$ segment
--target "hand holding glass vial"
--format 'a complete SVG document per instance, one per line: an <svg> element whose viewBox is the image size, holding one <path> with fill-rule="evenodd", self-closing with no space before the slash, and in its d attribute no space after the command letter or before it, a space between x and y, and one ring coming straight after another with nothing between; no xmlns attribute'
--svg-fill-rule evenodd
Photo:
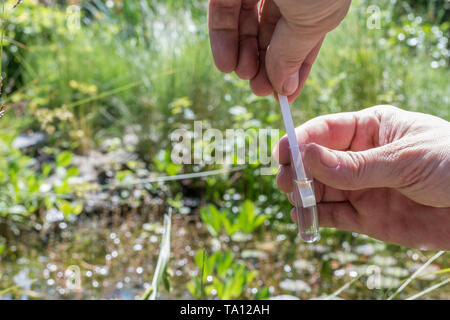
<svg viewBox="0 0 450 320"><path fill-rule="evenodd" d="M313 180L308 177L305 171L294 127L287 96L279 95L279 99L282 111L283 118L288 138L291 156L291 165L294 175L294 190L290 196L294 203L297 216L300 237L307 242L313 242L319 240L320 236L318 224L317 208L313 185Z"/></svg>

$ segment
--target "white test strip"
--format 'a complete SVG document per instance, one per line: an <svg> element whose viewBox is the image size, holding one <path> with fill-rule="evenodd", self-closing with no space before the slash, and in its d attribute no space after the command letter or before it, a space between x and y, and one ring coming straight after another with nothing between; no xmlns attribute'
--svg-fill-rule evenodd
<svg viewBox="0 0 450 320"><path fill-rule="evenodd" d="M287 97L279 94L278 95L281 107L284 122L288 138L293 164L297 179L297 183L303 206L304 208L310 207L316 205L316 201L315 196L311 183L307 183L308 179L306 175L300 151L298 141L296 135L288 100Z"/></svg>

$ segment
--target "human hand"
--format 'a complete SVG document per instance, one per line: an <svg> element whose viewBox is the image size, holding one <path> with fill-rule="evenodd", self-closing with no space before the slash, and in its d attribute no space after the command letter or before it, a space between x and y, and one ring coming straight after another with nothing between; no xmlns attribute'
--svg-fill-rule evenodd
<svg viewBox="0 0 450 320"><path fill-rule="evenodd" d="M250 81L250 86L255 94L261 96L267 96L275 91L289 97L290 102L298 96L307 78L319 51L326 34L338 26L348 11L351 0L263 0L259 14L257 9L258 0L210 0L209 23L211 45L216 66L222 71L227 73L235 71L240 78Z"/></svg>
<svg viewBox="0 0 450 320"><path fill-rule="evenodd" d="M377 106L357 112L336 114L319 117L307 122L295 130L303 154L305 165L310 171L315 180L315 192L318 203L319 225L365 234L377 239L409 247L424 249L450 249L450 123L437 117L420 113L409 112L390 106ZM277 180L278 185L282 191L289 194L293 187L293 175L290 165L289 147L287 137L283 137L273 152L281 165ZM292 212L291 217L296 221L296 217Z"/></svg>

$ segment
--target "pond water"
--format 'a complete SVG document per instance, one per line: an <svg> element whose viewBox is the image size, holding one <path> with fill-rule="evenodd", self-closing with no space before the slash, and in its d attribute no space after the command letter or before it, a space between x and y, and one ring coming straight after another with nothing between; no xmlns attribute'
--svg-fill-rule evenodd
<svg viewBox="0 0 450 320"><path fill-rule="evenodd" d="M258 271L256 278L247 286L242 297L251 298L258 289L267 286L271 297L309 299L323 297L332 293L347 283L356 279L339 297L346 299L385 299L388 289L396 288L432 254L387 245L362 236L323 230L326 236L318 244L307 244L300 241L296 235L296 226L276 222L254 235L229 238L225 236L214 238L210 236L196 215L174 214L172 222L170 273L170 293L162 287L158 299L193 299L185 284L200 271L194 263L194 256L198 249L205 248L209 251L229 249L252 270ZM7 253L0 258L0 298L8 299L139 299L151 283L159 253L159 247L163 232L163 210L157 207L151 210L97 214L70 221L59 221L31 230L14 233L14 229L10 227L6 249ZM437 275L429 275L413 282L401 297L407 297L437 282ZM445 255L427 268L428 274L447 266ZM436 298L450 298L450 289L445 287L426 296Z"/></svg>

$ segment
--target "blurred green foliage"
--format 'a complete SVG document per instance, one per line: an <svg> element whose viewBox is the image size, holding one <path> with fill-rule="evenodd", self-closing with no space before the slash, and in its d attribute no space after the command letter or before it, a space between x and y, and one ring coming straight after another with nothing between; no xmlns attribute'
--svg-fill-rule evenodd
<svg viewBox="0 0 450 320"><path fill-rule="evenodd" d="M220 210L218 208L211 204L199 211L203 222L205 224L212 236L218 236L223 228L225 229L227 235L231 236L239 231L246 233L251 234L270 217L267 215L256 215L254 203L250 200L246 200L239 208L237 214L230 213L230 211L226 209Z"/></svg>
<svg viewBox="0 0 450 320"><path fill-rule="evenodd" d="M55 209L63 213L66 218L72 214L79 215L82 211L83 206L81 201L67 201L73 198L75 185L71 182L71 178L77 177L79 171L77 167L70 166L72 159L72 153L67 150L56 155L55 163L43 163L39 164L36 160L24 154L19 150L12 147L13 136L6 134L0 134L0 216L5 217L17 222L27 222L30 216L42 210L45 212L50 212Z"/></svg>
<svg viewBox="0 0 450 320"><path fill-rule="evenodd" d="M221 300L225 300L236 299L241 297L246 286L256 275L256 271L249 271L245 264L235 262L235 255L230 251L226 251L222 252L218 251L209 256L203 251L198 251L194 259L195 262L200 271L201 275L192 279L186 286L193 296L199 299L204 298L214 292Z"/></svg>

